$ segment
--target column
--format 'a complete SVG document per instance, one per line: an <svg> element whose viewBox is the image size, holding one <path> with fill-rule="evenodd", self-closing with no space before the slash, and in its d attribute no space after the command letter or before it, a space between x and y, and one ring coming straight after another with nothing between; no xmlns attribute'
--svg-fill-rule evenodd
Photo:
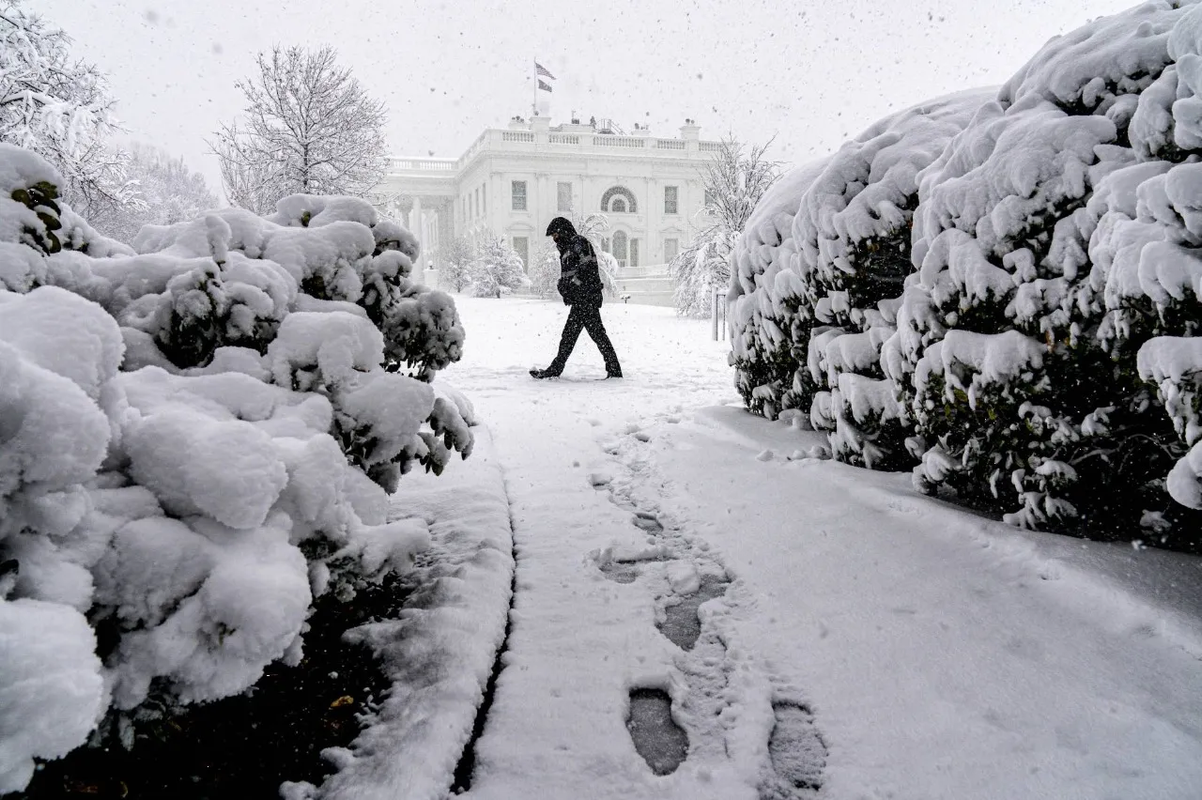
<svg viewBox="0 0 1202 800"><path fill-rule="evenodd" d="M415 196L409 218L410 224L409 229L418 240L420 248L418 259L413 271L413 280L417 283L424 283L424 272L426 256L425 250L427 243L424 233L422 203L420 197Z"/></svg>
<svg viewBox="0 0 1202 800"><path fill-rule="evenodd" d="M439 252L439 258L435 263L436 268L443 269L445 264L445 254L455 238L455 198L450 198L440 207L438 216L440 245Z"/></svg>
<svg viewBox="0 0 1202 800"><path fill-rule="evenodd" d="M662 243L662 237L660 221L663 199L661 190L657 181L652 177L646 177L644 183L644 193L646 205L646 233L640 254L641 266L663 262ZM658 189L659 196L655 195Z"/></svg>

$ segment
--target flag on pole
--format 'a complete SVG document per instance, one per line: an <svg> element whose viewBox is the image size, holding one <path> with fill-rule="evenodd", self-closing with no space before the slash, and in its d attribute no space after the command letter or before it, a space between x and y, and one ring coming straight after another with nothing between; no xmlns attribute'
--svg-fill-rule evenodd
<svg viewBox="0 0 1202 800"><path fill-rule="evenodd" d="M548 78L553 80L556 78L548 70L539 64L535 60L536 75Z"/></svg>
<svg viewBox="0 0 1202 800"><path fill-rule="evenodd" d="M537 89L549 92L553 92L552 88L549 84L541 80L537 80Z"/></svg>

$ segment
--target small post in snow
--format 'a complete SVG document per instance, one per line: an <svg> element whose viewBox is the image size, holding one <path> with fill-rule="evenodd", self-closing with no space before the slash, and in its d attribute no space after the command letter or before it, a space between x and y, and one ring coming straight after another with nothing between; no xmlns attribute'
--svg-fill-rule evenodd
<svg viewBox="0 0 1202 800"><path fill-rule="evenodd" d="M714 341L719 341L719 332L721 329L721 337L724 341L726 337L725 319L726 313L725 302L724 302L726 291L720 288L713 290L712 299L711 315L712 323L712 337Z"/></svg>

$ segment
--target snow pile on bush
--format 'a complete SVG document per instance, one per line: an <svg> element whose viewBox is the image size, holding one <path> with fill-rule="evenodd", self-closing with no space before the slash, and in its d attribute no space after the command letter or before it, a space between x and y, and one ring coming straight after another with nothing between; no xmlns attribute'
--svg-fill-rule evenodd
<svg viewBox="0 0 1202 800"><path fill-rule="evenodd" d="M969 92L925 103L891 116L873 126L827 159L795 169L776 183L760 203L735 246L731 291L728 295L736 383L751 409L772 418L785 409L815 410L822 425L834 430L836 417L827 415L840 372L828 375L822 350L811 348L811 338L822 336L823 347L840 333L866 333L870 328L891 324L891 305L882 310L879 303L901 295L901 282L909 272L909 225L917 199L919 171L939 156L947 142L962 129L987 97L981 92Z"/></svg>
<svg viewBox="0 0 1202 800"><path fill-rule="evenodd" d="M910 272L910 230L913 211L918 203L918 174L938 157L952 137L961 132L987 98L983 92L967 92L923 104L884 119L838 151L803 198L792 232L800 247L794 261L804 299L800 306L810 313L812 328L805 368L794 381L801 409L808 409L815 429L831 431L832 450L836 458L855 464L881 468L901 467L907 459L903 446L905 413L897 386L884 375L878 362L882 346L893 332L904 279Z"/></svg>
<svg viewBox="0 0 1202 800"><path fill-rule="evenodd" d="M39 157L0 145L0 637L5 655L0 662L0 792L24 788L38 759L56 758L83 743L97 725L131 743L134 721L163 705L211 700L243 691L274 661L299 662L312 597L332 590L349 600L361 584L407 568L429 539L422 521L386 522L387 494L414 462L439 472L454 452L471 453L473 412L462 395L429 379L459 356L464 335L450 298L411 283L408 276L417 250L413 237L357 199L288 197L270 221L232 209L168 228L144 228L135 254L105 241L56 201L58 177Z"/></svg>
<svg viewBox="0 0 1202 800"><path fill-rule="evenodd" d="M1199 6L1153 2L1092 23L1045 46L924 175L914 234L914 263L920 267L907 286L890 374L914 391L916 482L931 491L940 485L1003 510L1011 523L1149 540L1177 547L1196 548L1202 519L1166 494L1166 477L1189 443L1183 421L1177 433L1166 410L1182 390L1164 383L1170 372L1180 380L1188 374L1179 348L1171 369L1165 358L1149 357L1146 371L1137 364L1138 352L1154 336L1197 336L1202 314L1195 288L1198 261L1190 252L1202 242L1190 229L1202 174L1186 163L1189 138L1172 134L1174 115L1187 118L1192 96L1178 85L1176 72L1197 58ZM1172 114L1165 111L1166 84L1176 87Z"/></svg>
<svg viewBox="0 0 1202 800"><path fill-rule="evenodd" d="M730 298L734 360L748 408L771 417L784 408L809 406L812 424L829 431L834 454L851 463L894 469L916 460L915 483L929 492L945 487L963 498L994 507L1016 524L1148 541L1189 550L1202 547L1198 410L1202 364L1196 340L1202 328L1202 167L1195 163L1202 154L1202 7L1155 0L1052 40L992 98L973 93L945 99L943 117L926 114L932 103L886 120L821 165L795 172L791 198L781 194L761 207L739 244ZM792 215L792 230L785 236L782 210ZM763 224L770 214L782 217L775 230ZM791 360L805 367L790 377Z"/></svg>

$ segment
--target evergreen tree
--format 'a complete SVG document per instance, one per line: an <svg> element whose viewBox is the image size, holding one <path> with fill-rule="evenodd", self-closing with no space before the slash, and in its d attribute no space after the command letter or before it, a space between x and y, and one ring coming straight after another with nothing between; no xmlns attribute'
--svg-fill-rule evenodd
<svg viewBox="0 0 1202 800"><path fill-rule="evenodd" d="M459 236L452 240L443 258L443 265L439 275L439 280L443 287L455 292L462 292L471 282L473 264L476 259L476 251L471 239L465 236Z"/></svg>
<svg viewBox="0 0 1202 800"><path fill-rule="evenodd" d="M470 272L472 293L478 297L499 297L529 285L521 259L505 239L494 234L486 234L481 238Z"/></svg>

